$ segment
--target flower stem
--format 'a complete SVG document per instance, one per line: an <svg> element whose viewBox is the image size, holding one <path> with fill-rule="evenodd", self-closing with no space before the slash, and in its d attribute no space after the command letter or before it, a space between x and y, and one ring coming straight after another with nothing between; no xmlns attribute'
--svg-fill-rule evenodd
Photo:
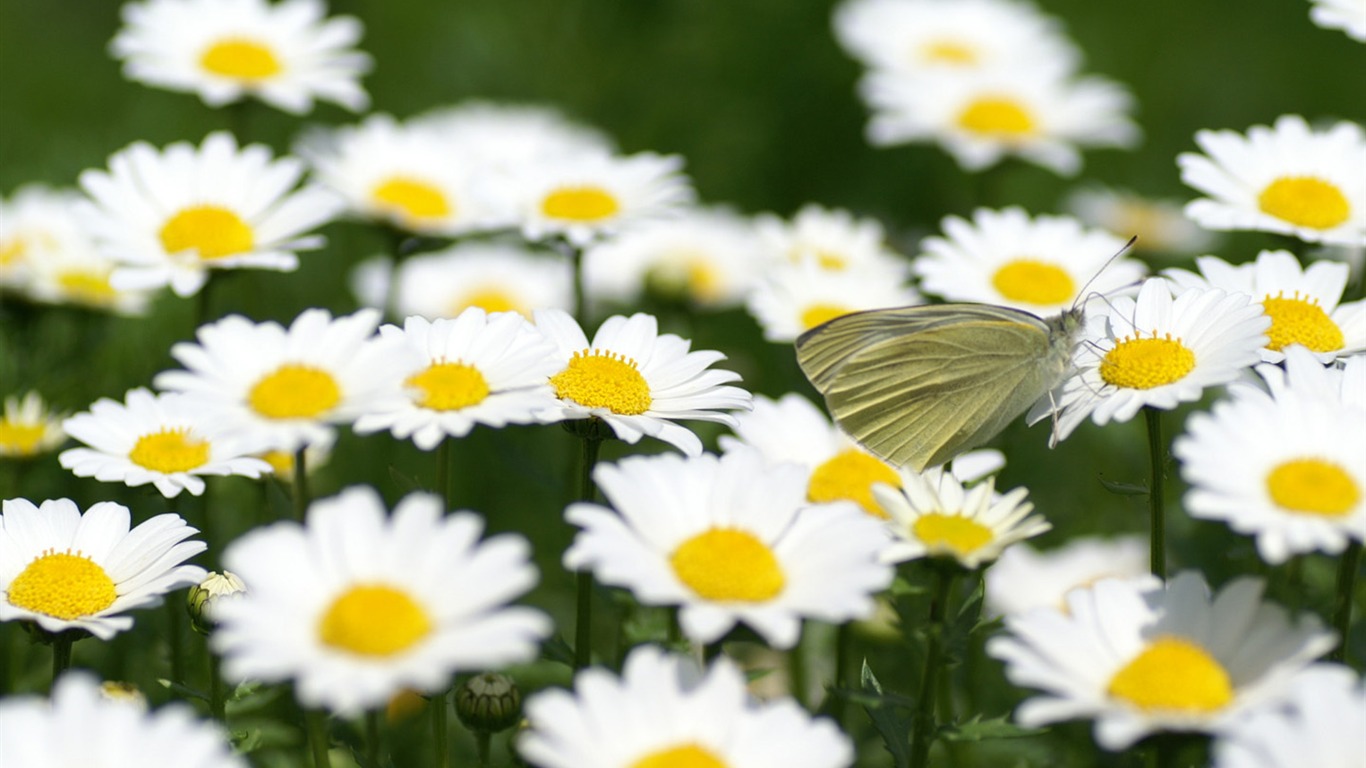
<svg viewBox="0 0 1366 768"><path fill-rule="evenodd" d="M485 768L489 765L491 733L486 731L477 731L474 733L479 764L481 768Z"/></svg>
<svg viewBox="0 0 1366 768"><path fill-rule="evenodd" d="M52 684L71 666L72 650L74 640L73 633L66 631L52 635L52 651L53 655L52 672Z"/></svg>
<svg viewBox="0 0 1366 768"><path fill-rule="evenodd" d="M312 756L313 768L330 768L329 747L327 728L327 714L321 710L309 710L304 713L307 733L307 739Z"/></svg>
<svg viewBox="0 0 1366 768"><path fill-rule="evenodd" d="M221 674L221 658L210 649L207 653L209 682L209 703L211 716L220 723L226 723L226 707L224 686Z"/></svg>
<svg viewBox="0 0 1366 768"><path fill-rule="evenodd" d="M431 723L433 734L435 753L434 768L447 768L449 761L449 737L447 697L447 690L443 689L433 696L429 704L432 711Z"/></svg>
<svg viewBox="0 0 1366 768"><path fill-rule="evenodd" d="M929 751L937 728L935 708L938 675L942 663L943 637L946 628L947 606L954 576L953 566L933 564L935 582L927 629L928 636L924 670L921 678L916 710L913 717L910 768L925 768L928 764Z"/></svg>
<svg viewBox="0 0 1366 768"><path fill-rule="evenodd" d="M1327 656L1330 661L1345 663L1350 628L1356 577L1360 567L1363 544L1359 541L1352 538L1341 557L1337 579L1337 589L1335 605L1333 613L1333 624L1339 634L1339 645Z"/></svg>
<svg viewBox="0 0 1366 768"><path fill-rule="evenodd" d="M1148 406L1143 408L1147 429L1151 475L1149 491L1150 526L1150 569L1152 574L1162 579L1166 578L1164 483L1164 475L1166 459L1166 445L1163 439L1161 428L1161 411Z"/></svg>
<svg viewBox="0 0 1366 768"><path fill-rule="evenodd" d="M449 513L453 507L451 475L450 467L452 450L451 446L452 440L448 437L443 438L436 451L436 490L440 495L443 502L443 513Z"/></svg>
<svg viewBox="0 0 1366 768"><path fill-rule="evenodd" d="M801 707L808 707L807 695L809 687L807 672L807 655L804 643L807 638L807 633L800 632L797 641L787 653L790 695Z"/></svg>
<svg viewBox="0 0 1366 768"><path fill-rule="evenodd" d="M585 570L577 574L577 587L575 641L575 670L583 669L591 664L592 614L592 602L593 580L591 571ZM590 501L595 498L596 491L592 477L602 443L602 438L586 436L582 438L582 446L579 485L576 497L581 500Z"/></svg>
<svg viewBox="0 0 1366 768"><path fill-rule="evenodd" d="M830 715L841 729L846 729L846 725L843 720L847 711L845 693L849 688L847 673L852 642L851 621L838 625L836 637L834 679L833 684L834 690L830 697Z"/></svg>
<svg viewBox="0 0 1366 768"><path fill-rule="evenodd" d="M293 507L295 519L300 522L304 521L309 503L309 491L305 451L308 445L301 445L295 452L293 487Z"/></svg>
<svg viewBox="0 0 1366 768"><path fill-rule="evenodd" d="M365 712L365 768L381 768L381 729L380 724L381 710L376 709Z"/></svg>

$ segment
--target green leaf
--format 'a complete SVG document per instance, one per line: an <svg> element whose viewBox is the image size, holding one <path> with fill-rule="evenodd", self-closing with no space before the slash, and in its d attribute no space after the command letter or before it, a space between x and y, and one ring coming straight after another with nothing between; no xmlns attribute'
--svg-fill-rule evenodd
<svg viewBox="0 0 1366 768"><path fill-rule="evenodd" d="M910 723L909 718L898 715L896 706L883 692L881 686L865 659L862 664L861 677L861 685L865 696L871 696L876 703L865 703L864 708L884 742L884 746L892 757L895 768L908 768L910 763L910 748L909 741Z"/></svg>
<svg viewBox="0 0 1366 768"><path fill-rule="evenodd" d="M575 664L575 655L573 649L564 639L561 635L557 634L542 645L541 650L542 658L561 663L573 668Z"/></svg>
<svg viewBox="0 0 1366 768"><path fill-rule="evenodd" d="M419 481L414 478L404 474L393 465L388 465L388 471L390 478L404 494L410 493L416 491L422 491L426 490Z"/></svg>
<svg viewBox="0 0 1366 768"><path fill-rule="evenodd" d="M986 740L1028 737L1046 733L1048 729L1034 729L1018 726L1008 721L1006 716L984 720L978 715L965 722L941 726L939 734L944 740L959 742L974 742Z"/></svg>
<svg viewBox="0 0 1366 768"><path fill-rule="evenodd" d="M888 593L893 596L909 596L922 595L928 592L927 588L917 585L913 585L903 577L898 575L888 589Z"/></svg>
<svg viewBox="0 0 1366 768"><path fill-rule="evenodd" d="M1146 484L1137 484L1115 481L1111 481L1101 477L1099 480L1102 486L1112 493L1123 496L1146 496L1150 493Z"/></svg>

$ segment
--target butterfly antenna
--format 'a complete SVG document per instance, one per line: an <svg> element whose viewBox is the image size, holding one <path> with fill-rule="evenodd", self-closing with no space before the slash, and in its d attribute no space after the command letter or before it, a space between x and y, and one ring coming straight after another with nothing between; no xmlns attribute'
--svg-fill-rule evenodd
<svg viewBox="0 0 1366 768"><path fill-rule="evenodd" d="M1076 310L1078 306L1091 298L1088 289L1110 266L1134 246L1138 239L1138 235L1132 235L1128 241L1105 261L1102 265L1082 287L1072 305L1072 310Z"/></svg>

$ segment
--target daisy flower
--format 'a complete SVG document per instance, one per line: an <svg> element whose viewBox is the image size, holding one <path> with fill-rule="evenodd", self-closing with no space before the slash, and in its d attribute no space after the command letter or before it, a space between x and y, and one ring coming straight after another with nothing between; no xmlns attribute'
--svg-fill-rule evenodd
<svg viewBox="0 0 1366 768"><path fill-rule="evenodd" d="M1311 0L1310 20L1321 28L1343 30L1351 39L1361 42L1366 42L1366 7L1358 0Z"/></svg>
<svg viewBox="0 0 1366 768"><path fill-rule="evenodd" d="M562 420L597 418L606 423L618 438L633 444L646 435L665 441L692 457L702 453L702 442L692 431L674 422L678 420L702 420L734 425L734 417L722 410L746 410L751 407L751 394L727 383L740 380L739 374L709 367L726 357L718 351L690 351L691 342L673 334L658 334L656 317L642 313L608 318L597 330L591 343L573 317L560 310L542 310L535 312L535 324L556 346L560 369L548 379L560 402L557 412L544 417Z"/></svg>
<svg viewBox="0 0 1366 768"><path fill-rule="evenodd" d="M332 439L332 424L350 422L359 415L405 399L397 383L413 365L413 352L393 342L372 338L380 318L378 310L366 310L334 319L325 309L305 309L287 329L274 322L255 323L236 314L197 329L198 344L178 343L171 348L171 355L188 369L158 373L153 382L158 388L187 393L203 409L208 426L231 429L262 448L294 451L308 444Z"/></svg>
<svg viewBox="0 0 1366 768"><path fill-rule="evenodd" d="M537 241L556 236L563 237L574 246L581 248L602 237L615 234L632 225L645 220L673 215L693 200L694 193L688 179L682 174L682 158L646 153L627 156L588 154L569 158L523 174L518 195L518 213L523 234L528 240Z"/></svg>
<svg viewBox="0 0 1366 768"><path fill-rule="evenodd" d="M609 155L615 150L609 137L597 129L575 122L553 107L472 100L452 107L439 108L417 116L410 121L412 125L442 136L452 145L468 150L486 166L497 172L519 171L538 163L561 160L584 154Z"/></svg>
<svg viewBox="0 0 1366 768"><path fill-rule="evenodd" d="M968 488L954 472L936 467L919 473L909 469L901 469L899 487L882 484L873 485L872 495L883 511L894 540L881 554L883 562L896 563L928 557L951 557L966 569L975 569L998 558L1008 546L1051 530L1052 526L1040 515L1033 514L1033 504L1026 501L1027 489L1017 488L1003 495L995 492L995 478L988 478Z"/></svg>
<svg viewBox="0 0 1366 768"><path fill-rule="evenodd" d="M223 556L224 567L236 573L247 587L241 597L218 603L214 612L219 627L211 639L230 679L293 680L298 701L305 707L324 707L345 717L384 706L393 695L406 688L429 693L444 689L453 673L533 660L552 625L540 611L506 604L534 586L538 577L525 538L508 533L480 541L484 522L470 511L445 515L440 500L432 494L409 494L388 517L378 493L369 487L356 487L310 505L304 526L291 521L256 529L230 544Z"/></svg>
<svg viewBox="0 0 1366 768"><path fill-rule="evenodd" d="M527 699L526 710L529 727L518 735L517 752L537 768L608 768L658 766L786 766L790 768L847 768L855 758L852 744L828 718L813 718L790 699L758 703L748 695L744 672L723 656L701 671L691 660L643 645L628 655L620 677L602 668L589 668L576 675L574 691L546 690Z"/></svg>
<svg viewBox="0 0 1366 768"><path fill-rule="evenodd" d="M1142 536L1125 536L1113 539L1094 537L1077 538L1056 549L1042 552L1025 543L1008 548L985 574L985 606L989 615L1000 616L1020 615L1040 606L1066 612L1066 597L1073 589L1086 588L1104 578L1141 578L1150 572L1150 554L1148 542Z"/></svg>
<svg viewBox="0 0 1366 768"><path fill-rule="evenodd" d="M794 265L812 261L823 271L838 272L847 270L880 273L886 279L899 283L905 282L909 275L909 268L903 257L886 247L884 228L873 218L856 218L850 211L828 209L815 205L806 205L789 221L770 215L761 215L754 220L754 228L773 265Z"/></svg>
<svg viewBox="0 0 1366 768"><path fill-rule="evenodd" d="M39 507L24 498L4 500L0 525L0 621L33 621L50 634L81 629L104 641L133 626L133 619L122 614L134 609L160 605L164 593L201 582L207 571L183 562L206 549L204 542L186 539L198 532L175 514L160 514L130 529L130 513L127 507L111 502L98 502L82 514L70 499L46 500Z"/></svg>
<svg viewBox="0 0 1366 768"><path fill-rule="evenodd" d="M1220 239L1185 216L1182 203L1170 200L1149 198L1129 191L1087 185L1068 194L1063 207L1086 225L1106 230L1120 237L1136 237L1133 248L1140 252L1171 254L1188 254L1209 251Z"/></svg>
<svg viewBox="0 0 1366 768"><path fill-rule="evenodd" d="M1261 230L1291 235L1308 242L1350 245L1366 245L1366 135L1358 124L1342 121L1320 131L1312 129L1302 116L1282 115L1272 127L1252 126L1245 136L1232 131L1199 131L1194 138L1205 154L1183 153L1177 157L1182 181L1207 196L1193 201L1186 206L1186 214L1205 228L1220 230Z"/></svg>
<svg viewBox="0 0 1366 768"><path fill-rule="evenodd" d="M1258 362L1270 320L1247 294L1229 293L1216 289L1192 289L1173 297L1171 284L1159 277L1144 281L1136 298L1121 296L1107 301L1107 311L1089 316L1085 341L1077 346L1073 361L1074 371L1051 397L1042 399L1030 413L1030 424L1040 420L1056 407L1057 412L1052 445L1064 439L1087 417L1099 425L1130 420L1145 406L1167 410L1198 399L1205 388L1228 383L1238 377L1243 369Z"/></svg>
<svg viewBox="0 0 1366 768"><path fill-rule="evenodd" d="M493 427L537 422L537 414L560 405L546 380L562 368L554 345L521 315L513 312L490 314L472 306L456 318L430 321L420 317L408 317L402 329L388 324L380 329L381 336L409 346L420 366L407 370L403 384L407 402L391 409L370 411L360 416L353 427L360 435L388 429L398 439L412 439L421 450L433 450L447 437L463 437L478 423Z"/></svg>
<svg viewBox="0 0 1366 768"><path fill-rule="evenodd" d="M1192 414L1186 424L1186 432L1173 443L1173 454L1180 460L1182 475L1190 487L1184 506L1194 518L1221 520L1238 532L1255 536L1259 553L1268 563L1281 564L1293 555L1314 551L1340 554L1351 539L1366 541L1366 431L1343 428L1345 424L1366 423L1366 406L1348 404L1330 395L1337 373L1329 370L1303 349L1291 349L1285 361L1289 374L1282 382L1282 369L1269 365L1258 366L1258 373L1277 383L1270 394L1250 383L1231 386L1232 398L1215 404L1210 412Z"/></svg>
<svg viewBox="0 0 1366 768"><path fill-rule="evenodd" d="M0 415L0 458L27 459L53 450L65 442L67 436L61 425L65 415L49 410L40 394L35 391L29 391L21 398L17 396L5 397Z"/></svg>
<svg viewBox="0 0 1366 768"><path fill-rule="evenodd" d="M256 447L222 431L205 427L204 413L192 398L176 394L154 395L144 387L128 391L124 404L104 397L92 405L89 411L77 414L63 421L65 432L90 447L68 449L58 456L59 463L79 477L93 477L102 482L123 482L131 488L151 483L166 498L176 497L183 489L198 497L205 491L204 475L259 477L271 470L268 464L249 455Z"/></svg>
<svg viewBox="0 0 1366 768"><path fill-rule="evenodd" d="M596 484L615 511L595 504L575 503L565 511L568 521L582 528L563 558L570 570L592 570L600 583L627 588L645 605L679 605L679 621L685 636L699 643L717 642L737 623L745 623L776 648L789 649L797 642L803 617L837 623L871 616L876 606L872 596L889 585L894 571L876 558L888 539L881 524L849 503L807 506L801 467L788 464L769 466L756 451L733 451L720 458L710 455L686 458L671 454L628 458L615 465L600 464L593 474Z"/></svg>
<svg viewBox="0 0 1366 768"><path fill-rule="evenodd" d="M1214 768L1300 768L1305 765L1320 768L1356 768L1366 764L1366 741L1360 738L1366 725L1366 686L1351 668L1334 664L1315 664L1293 680L1285 706L1258 710L1226 731L1214 744Z"/></svg>
<svg viewBox="0 0 1366 768"><path fill-rule="evenodd" d="M122 6L123 26L110 44L111 54L123 61L125 78L167 90L197 93L206 105L217 108L250 96L296 116L310 112L315 99L334 103L359 113L369 107L369 97L358 81L371 67L371 57L352 48L362 35L362 23L347 15L325 19L326 7L320 0L282 0L276 4L263 0L146 0Z"/></svg>
<svg viewBox="0 0 1366 768"><path fill-rule="evenodd" d="M291 484L294 480L298 456L297 452L275 449L256 454L256 457L269 464L275 477L284 483ZM303 449L305 472L311 474L327 464L331 457L336 435L332 432L326 439L308 443Z"/></svg>
<svg viewBox="0 0 1366 768"><path fill-rule="evenodd" d="M946 216L941 225L944 235L925 238L921 245L923 252L913 264L923 290L950 300L1002 305L1042 315L1055 314L1075 306L1082 290L1108 295L1140 281L1147 270L1140 261L1116 256L1124 249L1125 240L1101 230L1087 229L1071 217L1041 215L1033 218L1021 208L1012 207L1000 210L976 209L971 221L955 216Z"/></svg>
<svg viewBox="0 0 1366 768"><path fill-rule="evenodd" d="M1284 609L1261 601L1263 581L1247 577L1235 579L1212 596L1201 574L1187 570L1162 586L1155 578L1101 580L1090 588L1074 590L1067 595L1067 611L1042 609L1004 619L1008 634L988 640L987 653L1005 663L1007 678L1014 684L1042 690L1044 695L1025 701L1015 712L1016 721L1027 727L1080 718L1095 719L1094 735L1102 749L1121 751L1149 733L1173 731L1222 732L1254 708L1271 705L1284 697L1294 676L1335 644L1335 636L1310 614L1293 621Z"/></svg>
<svg viewBox="0 0 1366 768"><path fill-rule="evenodd" d="M1338 304L1349 279L1350 268L1346 264L1324 261L1313 263L1306 270L1289 251L1261 251L1253 264L1232 265L1212 255L1196 258L1199 274L1177 269L1166 270L1164 274L1182 289L1211 287L1250 295L1261 303L1272 324L1267 332L1269 342L1262 352L1263 361L1280 362L1288 345L1299 345L1311 350L1325 363L1366 349L1366 301Z"/></svg>
<svg viewBox="0 0 1366 768"><path fill-rule="evenodd" d="M79 182L91 199L80 210L101 250L121 265L110 278L114 288L145 289L169 285L180 296L195 295L207 279L209 269L261 268L290 272L298 267L296 251L320 248L325 240L319 235L304 235L336 217L341 205L330 192L310 186L291 192L303 174L303 163L290 157L275 159L264 144L239 148L231 133L217 132L209 135L198 149L186 142L173 143L161 151L138 141L109 158L109 171L84 170Z"/></svg>
<svg viewBox="0 0 1366 768"><path fill-rule="evenodd" d="M854 270L832 271L821 269L816 261L809 259L797 264L788 264L771 267L746 300L747 311L761 325L765 340L782 343L793 341L804 332L835 318L858 311L909 306L922 303L922 297L904 282L888 278L887 274L877 270Z"/></svg>
<svg viewBox="0 0 1366 768"><path fill-rule="evenodd" d="M0 743L4 744L6 763L14 768L36 768L83 765L96 765L111 768L247 768L249 762L234 751L218 723L198 720L189 706L175 702L148 714L145 704L110 697L96 679L86 672L67 672L54 683L51 700L29 695L0 699Z"/></svg>

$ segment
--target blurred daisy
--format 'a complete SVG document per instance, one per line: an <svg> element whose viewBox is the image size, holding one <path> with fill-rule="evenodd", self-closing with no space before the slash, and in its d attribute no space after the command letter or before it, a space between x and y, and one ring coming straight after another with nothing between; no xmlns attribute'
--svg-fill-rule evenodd
<svg viewBox="0 0 1366 768"><path fill-rule="evenodd" d="M35 391L29 391L23 397L11 396L5 398L0 416L0 458L27 459L54 450L64 442L67 436L61 425L65 415L50 410L39 393Z"/></svg>
<svg viewBox="0 0 1366 768"><path fill-rule="evenodd" d="M607 670L592 668L581 671L575 679L575 691L546 690L527 699L528 729L518 734L517 749L523 758L539 768L660 768L671 767L716 768L769 765L791 768L845 768L855 759L852 744L828 718L814 719L790 699L758 703L748 694L745 673L723 656L701 671L692 660L663 652L653 646L639 646L627 656L620 678Z"/></svg>
<svg viewBox="0 0 1366 768"><path fill-rule="evenodd" d="M108 171L86 170L79 181L92 200L81 211L102 251L122 264L111 277L114 288L143 289L169 285L180 297L196 294L206 280L210 269L261 268L290 272L298 267L295 251L319 248L325 242L321 236L304 234L335 218L341 206L331 193L310 186L291 192L303 174L303 163L291 157L275 159L263 144L239 148L231 133L217 132L209 135L198 149L186 142L173 143L161 151L139 141L110 157Z"/></svg>
<svg viewBox="0 0 1366 768"><path fill-rule="evenodd" d="M451 674L533 660L552 625L540 611L506 605L535 585L538 577L526 539L510 533L480 541L483 520L469 511L445 515L440 499L431 494L409 494L388 517L379 494L369 487L356 487L310 505L305 525L288 521L257 529L231 543L223 555L224 566L240 576L248 589L241 598L219 603L214 613L219 627L212 640L229 679L292 680L298 701L305 707L322 707L347 717L384 706L393 695L406 688L431 693L448 686Z"/></svg>
<svg viewBox="0 0 1366 768"><path fill-rule="evenodd" d="M270 465L273 475L283 483L290 484L294 482L298 456L297 451L288 451L275 449L256 454L256 457ZM305 472L311 474L328 463L331 457L336 435L332 433L326 439L308 443L303 449Z"/></svg>
<svg viewBox="0 0 1366 768"><path fill-rule="evenodd" d="M1172 453L1180 459L1182 476L1190 486L1184 504L1193 517L1223 521L1238 532L1255 536L1261 558L1278 565L1293 555L1314 551L1340 554L1351 539L1366 541L1366 431L1342 428L1344 424L1366 423L1366 408L1322 395L1333 387L1332 373L1304 349L1291 349L1285 360L1291 384L1272 395L1249 383L1231 386L1232 399L1216 403L1209 413L1193 413L1186 423L1186 433L1175 440ZM1281 369L1265 364L1257 369L1270 379L1281 376Z"/></svg>
<svg viewBox="0 0 1366 768"><path fill-rule="evenodd" d="M122 6L123 26L110 44L111 53L124 62L124 77L152 86L180 92L196 92L207 106L219 107L250 96L294 115L312 111L314 99L331 102L357 113L368 109L369 99L358 79L371 68L371 57L352 48L362 35L362 25L354 17L342 16L325 19L326 7L320 0L282 0L276 4L264 0L146 0Z"/></svg>
<svg viewBox="0 0 1366 768"><path fill-rule="evenodd" d="M1341 29L1352 39L1361 42L1366 42L1366 6L1359 0L1311 0L1310 20L1316 25L1326 29Z"/></svg>
<svg viewBox="0 0 1366 768"><path fill-rule="evenodd" d="M872 495L884 512L895 540L881 554L883 562L896 563L928 557L951 557L965 568L975 569L998 558L1008 546L1051 530L1052 526L1040 515L1033 515L1033 504L1026 501L1027 489L1017 488L1005 494L996 493L993 478L988 478L968 488L954 472L932 467L921 474L909 469L901 470L899 488L883 484L874 485Z"/></svg>
<svg viewBox="0 0 1366 768"><path fill-rule="evenodd" d="M175 702L148 714L145 704L110 697L94 676L82 671L63 674L53 685L51 701L30 694L0 699L0 743L4 744L5 763L12 768L36 768L85 765L112 768L248 768L247 760L233 750L219 723L198 720L189 706Z"/></svg>
<svg viewBox="0 0 1366 768"><path fill-rule="evenodd" d="M889 279L886 274L876 270L854 270L832 271L821 269L815 261L809 260L800 263L771 267L746 300L747 309L763 329L764 338L772 342L791 342L804 332L835 318L858 311L916 305L922 303L920 295L904 282Z"/></svg>
<svg viewBox="0 0 1366 768"><path fill-rule="evenodd" d="M755 219L754 227L772 263L779 265L796 265L812 260L821 270L832 272L849 271L875 272L896 283L904 283L910 274L905 258L886 247L883 226L873 218L856 218L849 211L828 209L815 205L806 205L789 221L770 215L761 215Z"/></svg>
<svg viewBox="0 0 1366 768"><path fill-rule="evenodd" d="M567 569L592 571L599 582L628 589L646 605L678 605L681 629L689 639L704 644L718 641L737 623L747 624L775 648L788 649L798 641L803 617L835 623L871 616L875 607L873 595L891 584L893 570L876 559L888 540L881 524L849 503L807 507L802 468L788 464L768 466L756 451L733 451L719 458L709 454L687 459L673 454L628 458L615 465L598 465L593 479L615 511L595 504L577 503L568 507L565 518L582 529L563 557Z"/></svg>
<svg viewBox="0 0 1366 768"><path fill-rule="evenodd" d="M573 309L572 271L568 260L518 244L494 242L469 242L458 244L441 251L408 257L398 268L397 285L392 287L394 312L401 317L418 315L431 319L457 316L467 308L477 307L489 312L516 311L529 319L537 309ZM351 288L362 304L378 308L387 305L391 289L392 261L380 257L357 265L351 276Z"/></svg>
<svg viewBox="0 0 1366 768"><path fill-rule="evenodd" d="M1315 130L1299 115L1282 115L1272 127L1252 126L1245 136L1232 131L1199 131L1194 138L1205 154L1183 153L1177 157L1183 182L1207 196L1188 203L1185 213L1203 227L1218 230L1260 230L1292 235L1304 241L1356 245L1366 244L1366 136L1359 125L1343 121L1321 131Z"/></svg>
<svg viewBox="0 0 1366 768"><path fill-rule="evenodd" d="M287 329L274 322L256 323L236 314L197 329L198 344L177 343L170 352L186 369L159 373L153 381L158 388L187 393L204 412L207 426L230 429L263 448L294 451L310 443L330 440L334 431L330 424L350 422L361 414L384 407L387 401L401 403L406 399L397 383L413 365L413 352L392 342L372 338L379 320L379 312L370 309L334 319L325 309L305 309Z"/></svg>
<svg viewBox="0 0 1366 768"><path fill-rule="evenodd" d="M1237 378L1243 369L1257 363L1270 321L1246 293L1229 293L1216 289L1191 289L1173 298L1169 282L1155 277L1144 282L1136 298L1121 296L1108 301L1106 311L1089 316L1085 342L1078 345L1073 360L1074 370L1052 397L1041 400L1030 413L1030 423L1038 422L1056 406L1057 412L1052 443L1062 441L1088 416L1097 425L1130 420L1145 406L1167 410L1198 399L1206 387L1225 384Z"/></svg>
<svg viewBox="0 0 1366 768"><path fill-rule="evenodd" d="M950 300L1002 305L1042 315L1052 315L1075 306L1081 291L1109 295L1139 282L1147 270L1141 262L1123 257L1110 260L1124 249L1125 241L1105 231L1085 228L1077 220L1064 216L1031 216L1019 207L998 210L976 209L971 222L952 215L942 221L943 236L927 237L920 246L924 252L913 264L923 290Z"/></svg>
<svg viewBox="0 0 1366 768"><path fill-rule="evenodd" d="M220 430L206 429L204 413L194 400L178 394L154 395L144 387L128 391L124 404L104 397L93 404L88 412L76 414L62 422L66 432L89 447L67 449L58 456L61 465L79 477L93 477L102 482L123 482L131 488L151 483L165 498L177 497L183 488L197 497L205 491L204 475L259 477L271 469L268 464L249 455L256 447Z"/></svg>
<svg viewBox="0 0 1366 768"><path fill-rule="evenodd" d="M619 439L635 444L643 436L655 437L694 457L702 452L702 442L692 431L674 422L681 420L712 421L734 426L734 417L723 410L749 410L752 396L741 388L727 385L740 379L739 374L709 367L726 357L717 351L690 351L691 342L673 334L659 334L655 317L643 313L608 318L599 328L590 343L577 321L561 310L543 310L535 312L535 324L556 346L560 369L548 379L561 404L556 413L544 415L564 420L596 418L606 423Z"/></svg>
<svg viewBox="0 0 1366 768"><path fill-rule="evenodd" d="M693 190L682 170L682 158L646 153L627 156L581 155L523 174L518 209L523 235L533 242L558 235L580 248L603 236L616 234L631 225L646 220L676 214L694 198Z"/></svg>
<svg viewBox="0 0 1366 768"><path fill-rule="evenodd" d="M129 610L160 605L164 593L200 582L206 574L202 567L181 564L207 548L203 541L184 541L197 532L176 514L159 514L131 529L129 509L114 502L95 503L83 515L70 499L46 500L39 507L22 498L4 500L0 525L0 621L33 621L50 634L72 629L83 630L105 641L132 626L133 619L123 614Z"/></svg>
<svg viewBox="0 0 1366 768"><path fill-rule="evenodd" d="M23 291L30 300L49 304L73 306L131 316L145 315L154 293L144 289L115 287L111 278L119 264L97 249L95 243L88 238L64 244L61 249L49 252L31 262L28 283Z"/></svg>
<svg viewBox="0 0 1366 768"><path fill-rule="evenodd" d="M1312 350L1324 363L1366 349L1366 301L1338 304L1349 279L1350 268L1346 264L1324 261L1313 263L1306 270L1289 251L1261 251L1253 264L1232 265L1212 255L1196 258L1199 274L1175 268L1163 273L1181 289L1214 287L1232 293L1246 293L1261 303L1272 324L1267 332L1269 342L1262 352L1263 360L1277 363L1284 358L1284 350L1293 344Z"/></svg>
<svg viewBox="0 0 1366 768"><path fill-rule="evenodd" d="M420 317L408 317L402 329L388 324L380 329L381 336L409 346L420 366L407 370L402 385L408 399L401 406L367 412L358 418L353 428L361 435L388 429L398 439L412 439L421 450L433 450L447 437L462 437L478 423L493 427L537 422L537 413L558 408L559 403L546 380L562 368L554 345L523 317L513 312L489 314L478 308L468 308L456 318L430 321Z"/></svg>
<svg viewBox="0 0 1366 768"><path fill-rule="evenodd" d="M1212 596L1201 574L1186 570L1163 586L1150 577L1135 579L1103 579L1090 588L1072 590L1067 596L1067 611L1042 609L1004 619L1008 634L988 640L987 653L1005 663L1007 678L1016 685L1040 689L1045 695L1025 701L1015 712L1016 721L1027 727L1080 718L1095 719L1095 740L1107 751L1121 751L1152 732L1221 732L1255 708L1274 704L1286 695L1288 683L1310 662L1334 646L1336 638L1311 613L1293 621L1284 609L1261 601L1263 581L1247 577L1235 579Z"/></svg>
<svg viewBox="0 0 1366 768"><path fill-rule="evenodd" d="M1149 573L1150 555L1148 542L1142 536L1126 536L1117 538L1086 537L1074 539L1054 550L1038 551L1025 542L1006 549L992 567L985 572L985 604L988 614L996 616L1019 615L1041 607L1067 612L1066 596L1074 589L1085 588L1104 578L1141 578Z"/></svg>
<svg viewBox="0 0 1366 768"><path fill-rule="evenodd" d="M1067 196L1063 207L1086 225L1106 230L1122 238L1137 237L1133 247L1137 252L1155 252L1167 254L1188 254L1208 251L1218 243L1219 238L1184 216L1182 204L1174 201L1148 198L1131 192L1088 185L1076 190Z"/></svg>
<svg viewBox="0 0 1366 768"><path fill-rule="evenodd" d="M1214 768L1300 768L1305 765L1320 768L1358 768L1366 763L1366 741L1360 737L1366 730L1366 686L1351 667L1333 664L1315 664L1297 676L1292 684L1284 706L1260 709L1229 728L1214 744Z"/></svg>

